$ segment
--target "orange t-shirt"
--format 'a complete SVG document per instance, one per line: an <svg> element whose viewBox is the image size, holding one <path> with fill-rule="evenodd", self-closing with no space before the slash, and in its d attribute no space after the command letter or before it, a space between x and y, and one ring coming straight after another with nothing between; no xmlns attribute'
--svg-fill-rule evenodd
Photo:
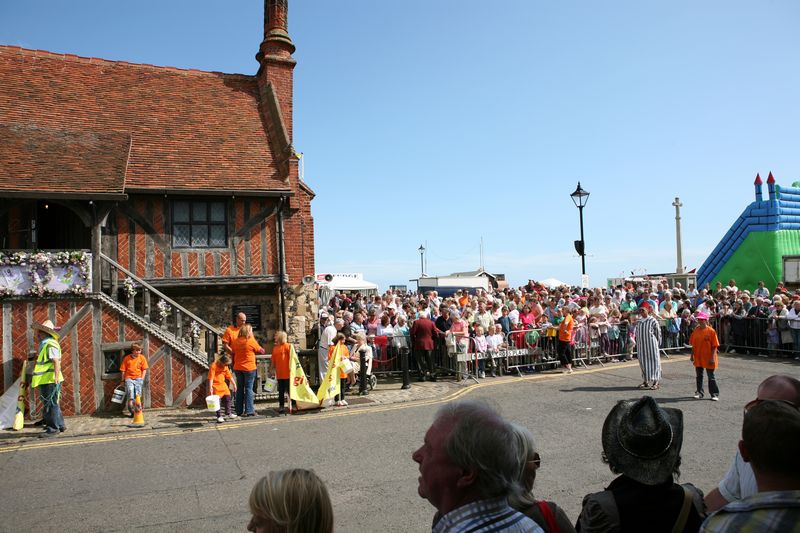
<svg viewBox="0 0 800 533"><path fill-rule="evenodd" d="M284 343L273 347L271 360L274 367L277 379L290 379L290 346L288 343Z"/></svg>
<svg viewBox="0 0 800 533"><path fill-rule="evenodd" d="M225 333L222 334L222 342L232 347L233 343L233 339L239 336L239 329L235 326L229 326L225 329Z"/></svg>
<svg viewBox="0 0 800 533"><path fill-rule="evenodd" d="M137 379L141 378L145 370L149 368L146 358L141 354L134 358L132 354L129 354L124 357L120 367L120 371L123 375L123 379Z"/></svg>
<svg viewBox="0 0 800 533"><path fill-rule="evenodd" d="M334 356L334 351L337 345L329 346L328 356L329 364L332 363ZM349 351L347 347L343 345L339 345L341 346L341 356L342 360L349 357ZM342 379L347 378L347 373L344 372L341 367L339 372Z"/></svg>
<svg viewBox="0 0 800 533"><path fill-rule="evenodd" d="M252 371L256 370L256 362L255 355L263 349L253 337L237 337L232 340L231 346L233 353L233 358L234 362L233 369L236 371Z"/></svg>
<svg viewBox="0 0 800 533"><path fill-rule="evenodd" d="M226 345L233 349L233 340L238 338L239 328L234 325L232 325L227 327L221 339L222 345Z"/></svg>
<svg viewBox="0 0 800 533"><path fill-rule="evenodd" d="M222 342L231 346L234 339L238 337L239 328L233 325L227 327L222 337Z"/></svg>
<svg viewBox="0 0 800 533"><path fill-rule="evenodd" d="M569 342L571 341L572 333L574 325L574 320L571 314L568 314L564 319L559 325L558 330L558 338L560 341Z"/></svg>
<svg viewBox="0 0 800 533"><path fill-rule="evenodd" d="M228 396L231 394L230 390L225 380L233 381L233 377L231 372L227 365L223 365L218 362L214 362L209 368L208 379L211 384L212 393L221 397Z"/></svg>
<svg viewBox="0 0 800 533"><path fill-rule="evenodd" d="M715 349L719 347L719 342L715 331L712 327L708 326L704 328L695 328L692 333L689 341L693 348L694 366L709 369L716 369L718 361L714 355Z"/></svg>

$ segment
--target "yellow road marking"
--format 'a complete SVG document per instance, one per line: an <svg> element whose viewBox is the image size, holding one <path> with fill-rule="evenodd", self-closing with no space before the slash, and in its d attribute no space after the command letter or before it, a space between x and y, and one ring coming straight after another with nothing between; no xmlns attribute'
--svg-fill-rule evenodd
<svg viewBox="0 0 800 533"><path fill-rule="evenodd" d="M371 413L392 411L446 403L483 388L501 386L517 383L558 379L567 376L559 373L510 378L502 381L486 381L468 386L439 398L365 407L354 410L340 410L324 411L316 415L307 415L295 417L286 420L279 417L275 418L246 421L223 425L213 425L197 428L155 430L96 436L77 437L67 440L36 442L27 442L0 447L0 454L4 453L91 444L180 435L188 433L200 433L214 431L225 431L263 425L268 425L314 421L336 417L351 416L361 414L366 410ZM577 375L583 375L608 371L614 369L638 366L638 362L628 362L609 366L581 370ZM684 361L688 360L688 356L674 356L668 360L662 360L662 364Z"/></svg>

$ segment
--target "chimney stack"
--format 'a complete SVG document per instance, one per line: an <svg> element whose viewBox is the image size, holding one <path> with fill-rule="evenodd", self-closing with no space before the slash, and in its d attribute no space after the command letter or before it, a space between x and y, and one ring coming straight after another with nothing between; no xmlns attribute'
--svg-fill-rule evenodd
<svg viewBox="0 0 800 533"><path fill-rule="evenodd" d="M270 83L280 106L281 116L285 127L289 142L292 143L293 87L293 72L296 62L292 55L295 51L295 47L288 33L288 0L264 0L264 38L255 57L260 66L257 77L262 95Z"/></svg>

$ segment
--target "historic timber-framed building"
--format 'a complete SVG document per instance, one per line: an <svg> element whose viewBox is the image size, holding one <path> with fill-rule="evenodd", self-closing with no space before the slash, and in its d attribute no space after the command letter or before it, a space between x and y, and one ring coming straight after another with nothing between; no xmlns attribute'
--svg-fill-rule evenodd
<svg viewBox="0 0 800 533"><path fill-rule="evenodd" d="M143 342L151 367L145 401L147 406L169 406L200 401L204 394L202 384L218 335L238 309L247 313L260 341L268 342L276 328L288 329L293 340L303 346L315 312L312 286L303 285L303 277L314 273L313 219L310 208L314 193L298 176L298 158L292 144L294 46L287 30L287 0L265 0L264 37L256 57L260 65L255 75L228 74L128 63L0 45L0 286L2 357L0 384L6 389L18 375L21 363L34 348L30 324L50 318L62 331L65 414L78 414L107 409L113 389L120 382L113 366L132 342Z"/></svg>

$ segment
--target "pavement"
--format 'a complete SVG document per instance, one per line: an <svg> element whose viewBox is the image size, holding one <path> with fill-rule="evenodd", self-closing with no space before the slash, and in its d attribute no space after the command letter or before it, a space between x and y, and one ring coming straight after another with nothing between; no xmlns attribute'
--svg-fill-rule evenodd
<svg viewBox="0 0 800 533"><path fill-rule="evenodd" d="M168 408L148 409L144 411L145 425L133 428L131 418L119 412L66 417L67 430L56 438L131 434L137 432L159 430L190 430L209 426L242 424L261 418L279 418L277 398L270 400L256 400L256 409L257 417L249 417L245 419L227 420L223 423L218 423L212 413L200 408ZM441 379L436 382L419 382L413 378L410 389L402 390L402 380L394 377L380 377L376 388L364 396L358 396L357 386L346 394L347 407L331 407L319 410L305 411L291 416L312 417L321 413L350 409L361 409L371 406L393 404L442 398L467 386L475 381L456 383L454 379ZM43 429L34 421L26 421L24 428L19 431L0 431L0 448L11 445L16 445L40 438ZM510 379L508 378L487 378L491 379Z"/></svg>

